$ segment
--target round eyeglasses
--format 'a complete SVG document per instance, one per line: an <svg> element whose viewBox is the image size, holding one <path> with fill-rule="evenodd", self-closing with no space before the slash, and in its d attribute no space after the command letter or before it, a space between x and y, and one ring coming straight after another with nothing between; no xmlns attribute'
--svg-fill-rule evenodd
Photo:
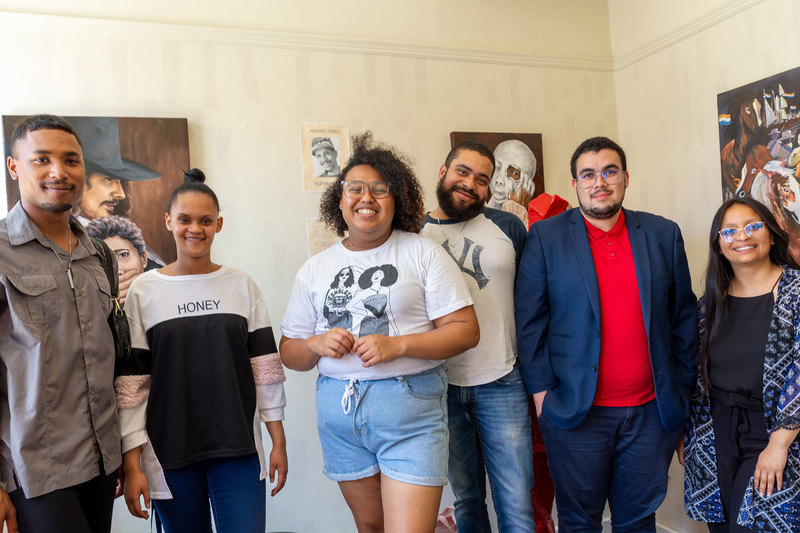
<svg viewBox="0 0 800 533"><path fill-rule="evenodd" d="M623 179L625 171L615 166L604 169L599 173L593 170L587 170L577 176L576 181L581 188L588 189L593 187L598 177L599 177L608 185L615 185Z"/></svg>
<svg viewBox="0 0 800 533"><path fill-rule="evenodd" d="M365 182L358 180L353 180L351 181L341 181L344 192L348 197L355 198L359 198L363 196L364 192L368 189L370 194L373 198L380 199L387 197L390 191L390 187L389 184L383 181L374 181L367 184Z"/></svg>
<svg viewBox="0 0 800 533"><path fill-rule="evenodd" d="M719 234L722 240L729 243L734 241L737 237L740 231L744 231L745 235L749 237L752 237L761 233L764 227L764 223L761 221L757 221L748 224L741 228L725 228L719 231Z"/></svg>

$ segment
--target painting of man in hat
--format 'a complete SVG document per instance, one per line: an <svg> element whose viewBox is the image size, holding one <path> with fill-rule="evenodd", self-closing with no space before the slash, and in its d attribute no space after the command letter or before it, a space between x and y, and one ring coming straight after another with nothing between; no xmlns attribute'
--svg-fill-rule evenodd
<svg viewBox="0 0 800 533"><path fill-rule="evenodd" d="M338 179L342 167L346 165L350 157L350 147L349 130L347 124L323 123L301 123L301 136L300 143L302 155L303 187L306 192L324 192L330 184Z"/></svg>
<svg viewBox="0 0 800 533"><path fill-rule="evenodd" d="M83 145L85 164L85 187L83 195L75 211L76 217L85 225L96 219L112 215L129 218L141 229L146 245L149 269L174 260L175 256L174 241L164 227L163 213L172 190L182 182L184 169L190 168L188 145L188 125L186 119L116 117L68 117L66 120L74 127ZM3 116L3 130L8 153L8 139L15 124L25 116ZM7 202L10 208L19 197L15 182L6 175Z"/></svg>
<svg viewBox="0 0 800 533"><path fill-rule="evenodd" d="M68 121L75 129L83 144L85 165L85 188L75 215L85 227L94 219L115 215L130 217L131 189L128 182L151 180L160 178L161 174L145 165L121 156L119 128L119 119L115 117L67 117ZM148 261L147 270L163 266L165 261L150 247L146 246Z"/></svg>
<svg viewBox="0 0 800 533"><path fill-rule="evenodd" d="M126 213L117 212L117 208L125 209L130 206L119 204L129 196L130 188L126 182L123 187L123 182L150 180L160 178L161 174L146 165L122 157L120 148L119 119L112 117L68 117L68 121L75 129L84 145L84 156L86 169L85 188L77 213L79 219L85 225L93 219L111 215L121 215Z"/></svg>
<svg viewBox="0 0 800 533"><path fill-rule="evenodd" d="M313 137L311 150L315 160L315 177L338 177L341 171L338 156L338 151L335 147L332 139L328 137Z"/></svg>

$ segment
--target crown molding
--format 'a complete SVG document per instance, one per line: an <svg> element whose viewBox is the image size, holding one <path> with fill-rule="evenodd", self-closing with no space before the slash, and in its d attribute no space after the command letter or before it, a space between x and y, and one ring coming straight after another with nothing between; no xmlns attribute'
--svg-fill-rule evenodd
<svg viewBox="0 0 800 533"><path fill-rule="evenodd" d="M485 49L309 34L121 20L48 15L0 11L0 29L30 32L48 32L72 35L102 35L112 37L131 35L139 39L168 40L190 43L300 50L319 52L386 56L536 68L608 72L625 69L655 54L764 2L766 0L735 0L728 5L696 20L631 52L615 58L598 56L552 55Z"/></svg>
<svg viewBox="0 0 800 533"><path fill-rule="evenodd" d="M30 32L47 32L75 35L87 34L117 37L128 34L140 39L167 40L207 44L300 50L333 53L378 55L446 61L508 65L522 67L611 72L615 66L611 57L533 54L519 52L355 38L320 35L160 23L32 14L0 11L0 29Z"/></svg>
<svg viewBox="0 0 800 533"><path fill-rule="evenodd" d="M744 11L764 2L766 0L737 0L724 7L697 19L691 23L682 27L675 31L657 39L629 53L617 57L613 59L614 71L618 71L631 66L653 55L724 21L735 16Z"/></svg>

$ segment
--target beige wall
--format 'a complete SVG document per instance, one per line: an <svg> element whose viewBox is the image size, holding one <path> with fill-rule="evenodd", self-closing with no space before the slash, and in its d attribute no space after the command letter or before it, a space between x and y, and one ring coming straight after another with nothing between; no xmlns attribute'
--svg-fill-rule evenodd
<svg viewBox="0 0 800 533"><path fill-rule="evenodd" d="M432 208L435 174L449 147L449 132L456 130L542 132L546 185L549 191L569 195L567 161L574 146L583 138L598 133L616 136L616 112L605 1L579 2L580 11L542 1L464 2L458 1L393 3L391 9L360 1L340 2L336 12L323 2L146 2L121 4L88 0L65 9L60 2L0 1L0 10L42 12L38 15L0 11L0 70L5 74L0 89L0 113L188 117L192 164L205 169L221 200L226 225L214 245L214 259L248 271L262 288L275 326L280 323L294 275L306 257L305 218L316 216L319 194L301 192L300 121L346 122L353 133L372 128L376 137L396 145L414 158ZM268 502L268 529L298 531L354 531L352 519L334 483L321 476L321 455L315 428L314 373L288 372L286 427L289 442L290 474L286 489ZM115 532L144 531L148 526L129 517L120 503L115 512Z"/></svg>
<svg viewBox="0 0 800 533"><path fill-rule="evenodd" d="M716 121L716 94L800 64L800 5L780 0L724 0L660 2L656 0L502 1L415 0L383 6L363 0L340 1L334 11L328 2L189 1L121 3L93 0L67 4L54 0L0 0L0 72L0 114L51 112L66 115L168 116L189 118L192 164L205 169L222 202L226 225L215 245L215 259L249 271L263 289L275 326L281 320L294 273L306 257L304 219L316 215L318 195L301 192L299 122L310 121L347 122L353 134L366 128L412 155L432 206L434 176L449 146L448 133L455 130L542 132L546 189L572 200L567 165L572 149L585 137L602 134L617 138L629 154L631 185L625 205L662 214L681 224L697 291L704 262L709 218L721 200ZM286 490L268 503L269 530L352 531L352 520L334 484L323 477L314 421L314 373L289 373L287 420L291 472ZM682 509L682 470L673 464L670 493L658 519L680 531L705 530L687 520ZM114 531L144 531L145 524L131 520L119 506Z"/></svg>
<svg viewBox="0 0 800 533"><path fill-rule="evenodd" d="M720 173L716 94L800 65L800 3L777 0L692 2L687 0L666 3L655 0L609 0L609 6L614 58L618 68L614 74L620 142L629 154L631 185L625 202L629 206L662 214L678 222L683 232L696 293L700 295L708 245L708 234L712 216L722 202ZM685 533L706 531L705 527L687 519L683 507L683 469L675 461L672 467L668 499L658 513L659 522Z"/></svg>
<svg viewBox="0 0 800 533"><path fill-rule="evenodd" d="M84 0L80 2L65 2L61 0L0 0L0 11L29 13L239 29L401 42L415 45L428 44L541 55L609 57L608 11L605 0L570 0L568 7L546 0L500 0L493 2L474 0L439 0L432 2L421 0L407 0L403 2L376 2L372 0L348 0L337 2L325 0L300 0L296 2L273 0L228 0L224 2L183 0L142 0L135 2L110 2L106 0Z"/></svg>
<svg viewBox="0 0 800 533"><path fill-rule="evenodd" d="M617 38L640 20L659 20L666 16L664 5L656 1L635 2L639 8L632 11L629 0L612 1L610 5L612 33L615 37L614 52L618 69L615 74L616 97L620 140L629 152L633 179L646 180L647 187L631 187L628 197L629 206L645 208L675 219L683 230L696 290L701 293L701 281L707 249L707 235L712 215L721 202L716 95L747 83L797 66L800 62L800 37L796 30L800 17L800 4L778 0L732 1L722 3L714 13L686 21L684 28L672 33L654 33L652 41L640 40L635 46L625 45L623 54L617 54ZM687 4L681 12L685 18L691 7ZM695 10L707 7L703 4Z"/></svg>

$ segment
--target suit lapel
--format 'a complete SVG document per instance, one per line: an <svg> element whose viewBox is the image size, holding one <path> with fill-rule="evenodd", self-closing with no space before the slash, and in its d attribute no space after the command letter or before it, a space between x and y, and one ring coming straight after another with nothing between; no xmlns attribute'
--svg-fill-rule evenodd
<svg viewBox="0 0 800 533"><path fill-rule="evenodd" d="M599 297L599 290L595 265L593 259L583 216L578 208L574 209L570 220L571 224L569 229L571 238L575 251L589 299L598 324L601 324L601 311Z"/></svg>
<svg viewBox="0 0 800 533"><path fill-rule="evenodd" d="M644 322L648 336L650 329L651 307L651 273L649 255L647 252L647 238L639 220L633 212L625 210L627 228L631 244L643 316Z"/></svg>

